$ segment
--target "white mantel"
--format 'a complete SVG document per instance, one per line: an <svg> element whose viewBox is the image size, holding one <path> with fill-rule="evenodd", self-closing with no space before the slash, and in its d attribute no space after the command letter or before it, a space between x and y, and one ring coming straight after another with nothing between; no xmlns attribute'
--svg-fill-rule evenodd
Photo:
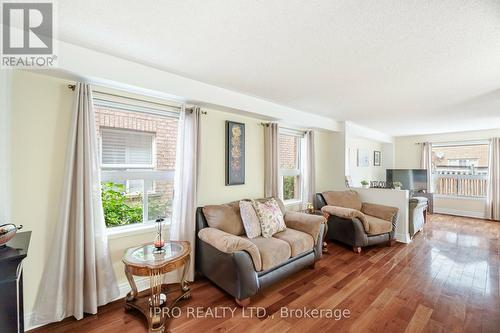
<svg viewBox="0 0 500 333"><path fill-rule="evenodd" d="M409 191L407 190L381 189L377 188L351 188L359 194L361 201L366 202L390 206L399 208L399 212L398 221L396 227L395 239L399 242L406 243L410 243L409 226Z"/></svg>

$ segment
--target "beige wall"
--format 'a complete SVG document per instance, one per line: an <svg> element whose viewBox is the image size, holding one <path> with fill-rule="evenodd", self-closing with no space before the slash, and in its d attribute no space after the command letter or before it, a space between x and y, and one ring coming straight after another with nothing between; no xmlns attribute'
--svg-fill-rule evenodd
<svg viewBox="0 0 500 333"><path fill-rule="evenodd" d="M10 108L10 71L4 70L0 70L0 225L4 224L11 221L10 208L10 162L9 158L11 145L10 142L10 113L8 112Z"/></svg>
<svg viewBox="0 0 500 333"><path fill-rule="evenodd" d="M51 239L57 220L59 209L59 201L64 171L66 148L73 94L66 86L66 82L40 75L25 72L15 71L12 78L12 89L11 138L12 150L11 155L12 167L11 172L12 194L12 221L17 224L22 224L26 230L32 230L31 242L27 260L24 264L24 281L25 313L31 312L32 307L49 249Z"/></svg>
<svg viewBox="0 0 500 333"><path fill-rule="evenodd" d="M488 139L492 137L500 137L500 129L491 129L493 130L473 131L438 134L434 134L415 136L404 136L395 138L395 168L418 168L420 164L420 146L415 143L424 142L443 142L462 141L473 140Z"/></svg>
<svg viewBox="0 0 500 333"><path fill-rule="evenodd" d="M432 142L436 143L441 142L463 141L487 139L500 136L500 129L490 129L492 130L472 131L441 134L436 134L413 136L395 137L395 168L419 168L420 164L420 145L415 144L421 142ZM435 198L435 211L440 212L459 215L462 214L467 216L480 217L484 217L485 209L485 199L446 198Z"/></svg>
<svg viewBox="0 0 500 333"><path fill-rule="evenodd" d="M236 115L229 113L212 110L207 110L208 115L201 115L200 134L200 167L198 201L198 205L202 205L227 202L244 198L255 198L264 196L264 158L262 148L264 144L264 131L259 119ZM225 121L227 120L245 123L245 184L241 185L225 186Z"/></svg>
<svg viewBox="0 0 500 333"><path fill-rule="evenodd" d="M344 133L340 132L315 131L315 157L316 161L315 165L316 177L316 191L321 192L329 190L342 190L345 188L344 175L344 171L345 167L344 162L345 151L344 138Z"/></svg>
<svg viewBox="0 0 500 333"><path fill-rule="evenodd" d="M32 237L30 249L25 265L25 311L27 315L31 312L50 247L53 232L57 222L62 182L64 173L67 142L73 98L73 92L67 88L67 81L29 72L14 71L12 77L11 154L12 168L10 174L12 182L12 220L17 224L23 224L26 230L32 230ZM263 130L259 119L215 110L207 110L208 114L201 117L200 177L199 182L198 204L221 203L244 198L262 197L264 184ZM316 132L316 183L318 191L343 188L343 165L344 161L343 134L330 132ZM246 123L246 180L245 185L225 186L225 119ZM121 258L125 249L151 240L152 231L144 231L129 235L111 236L109 243L113 267L119 283L126 283Z"/></svg>

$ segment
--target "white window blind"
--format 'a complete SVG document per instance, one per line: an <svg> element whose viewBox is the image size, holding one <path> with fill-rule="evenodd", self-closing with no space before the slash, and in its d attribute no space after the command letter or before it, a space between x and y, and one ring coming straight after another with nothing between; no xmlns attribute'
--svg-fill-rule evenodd
<svg viewBox="0 0 500 333"><path fill-rule="evenodd" d="M142 168L150 168L154 167L154 135L151 133L138 132L134 131L117 129L105 129L103 128L101 132L101 154L103 167L119 167Z"/></svg>

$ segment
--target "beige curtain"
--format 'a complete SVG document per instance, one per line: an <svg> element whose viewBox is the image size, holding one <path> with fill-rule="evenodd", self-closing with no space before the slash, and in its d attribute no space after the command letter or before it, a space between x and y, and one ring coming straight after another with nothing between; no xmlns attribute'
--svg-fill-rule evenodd
<svg viewBox="0 0 500 333"><path fill-rule="evenodd" d="M500 220L500 138L494 138L490 140L489 151L489 174L488 189L486 214L487 218L494 220Z"/></svg>
<svg viewBox="0 0 500 333"><path fill-rule="evenodd" d="M421 144L421 150L420 167L421 169L425 169L427 170L427 174L428 192L434 192L432 180L432 144L428 142Z"/></svg>
<svg viewBox="0 0 500 333"><path fill-rule="evenodd" d="M309 130L305 132L304 143L304 152L302 160L303 170L303 208L305 209L308 202L312 203L315 192L315 164L314 141L314 131Z"/></svg>
<svg viewBox="0 0 500 333"><path fill-rule="evenodd" d="M277 198L279 195L279 191L278 187L279 181L278 177L279 167L278 135L278 123L269 123L264 126L264 152L265 156L264 160L265 166L265 196L268 197L272 196Z"/></svg>
<svg viewBox="0 0 500 333"><path fill-rule="evenodd" d="M69 138L65 177L59 218L56 228L48 233L53 234L52 246L46 261L43 274L34 308L33 325L39 325L62 320L66 317L72 316L82 320L84 313L97 314L97 307L105 304L117 298L119 293L109 254L105 223L101 199L101 190L98 151L92 96L90 85L78 83L75 90L75 100Z"/></svg>
<svg viewBox="0 0 500 333"><path fill-rule="evenodd" d="M194 277L195 233L196 233L195 222L195 215L198 183L199 149L199 137L200 115L201 112L199 107L195 107L191 110L181 110L177 148L176 165L176 171L174 187L175 198L174 196L172 222L170 232L170 238L173 240L182 240L189 241L191 245L191 256L190 267L188 273L188 280L193 281Z"/></svg>

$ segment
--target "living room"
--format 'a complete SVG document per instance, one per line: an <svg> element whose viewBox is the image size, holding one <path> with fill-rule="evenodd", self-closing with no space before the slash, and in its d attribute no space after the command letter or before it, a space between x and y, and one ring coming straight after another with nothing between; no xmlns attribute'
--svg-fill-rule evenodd
<svg viewBox="0 0 500 333"><path fill-rule="evenodd" d="M466 3L334 2L166 2L149 7L132 2L43 2L33 8L21 1L2 2L4 39L0 75L0 244L1 281L0 332L38 332L345 331L358 332L497 331L500 315L500 122L498 86L500 42L499 3L486 1ZM50 36L23 22L23 12L38 12L41 28L50 23ZM15 50L38 39L38 50ZM39 51L49 44L50 54Z"/></svg>

